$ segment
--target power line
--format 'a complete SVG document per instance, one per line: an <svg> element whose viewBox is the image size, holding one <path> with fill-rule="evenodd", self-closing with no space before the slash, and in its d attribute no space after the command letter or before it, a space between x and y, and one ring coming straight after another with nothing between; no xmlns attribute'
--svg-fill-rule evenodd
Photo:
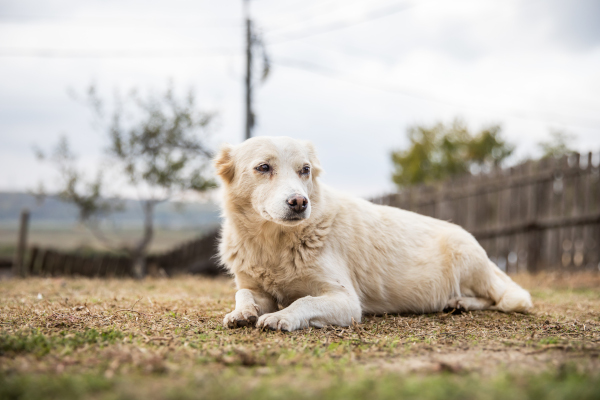
<svg viewBox="0 0 600 400"><path fill-rule="evenodd" d="M405 96L453 107L461 107L481 110L482 107L478 107L470 105L460 105L431 96L415 92L408 89L384 84L380 84L349 78L343 77L340 71L314 63L301 60L286 58L277 58L271 62L275 65L301 70L354 85ZM536 117L527 115L521 112L504 112L513 118L529 120L540 122L564 125L573 128L593 129L597 130L600 126L600 121L591 121L597 126L589 126L586 122L582 123L578 121L574 123L565 123L561 121L543 119ZM568 120L577 120L580 118L571 116L559 115L553 113L553 115Z"/></svg>
<svg viewBox="0 0 600 400"><path fill-rule="evenodd" d="M101 50L79 49L20 49L0 48L0 57L27 58L130 58L179 58L200 57L239 56L240 49L233 48L193 49L151 49L147 50L133 49L113 49Z"/></svg>
<svg viewBox="0 0 600 400"><path fill-rule="evenodd" d="M386 7L370 12L361 19L353 21L341 21L306 32L295 35L284 37L280 40L271 41L270 44L279 44L298 40L339 30L362 24L403 12L415 6L415 4L408 4L405 2Z"/></svg>
<svg viewBox="0 0 600 400"><path fill-rule="evenodd" d="M320 17L324 15L329 14L333 12L338 11L338 9L332 9L319 14L308 17L301 20L297 20L287 24L281 24L272 28L267 29L270 34L277 31L289 29L290 27L302 24ZM327 1L322 1L318 3L311 6L305 7L301 10L305 13L310 10L321 7L334 3L341 1L339 0L331 0ZM268 26L270 22L267 20L264 24ZM346 6L349 0L344 0ZM364 0L357 0L362 1Z"/></svg>
<svg viewBox="0 0 600 400"><path fill-rule="evenodd" d="M409 97L435 102L446 105L453 105L450 103L439 99L413 92L408 89L384 85L374 84L370 82L343 77L341 72L337 70L321 65L301 60L286 58L278 58L273 61L273 64L285 67L303 70L309 72L348 83L356 85L402 95Z"/></svg>
<svg viewBox="0 0 600 400"><path fill-rule="evenodd" d="M306 0L300 0L296 1L292 1L290 5L289 1L284 4L280 4L280 6L270 10L273 11L278 12L282 10L289 11L291 10L293 12L298 11L294 8L298 5L302 5L303 12L304 10L318 8L325 4L335 2L340 0L317 0L316 3L307 6Z"/></svg>
<svg viewBox="0 0 600 400"><path fill-rule="evenodd" d="M122 25L131 26L132 24L165 25L175 25L179 26L183 23L192 24L199 28L239 28L243 26L239 21L234 21L230 19L199 19L192 17L181 16L139 17L113 17L109 16L105 17L97 16L90 17L82 16L75 17L54 15L0 15L0 23L24 24L37 23L49 23L65 25L77 25L88 26L92 25L101 26L109 26Z"/></svg>

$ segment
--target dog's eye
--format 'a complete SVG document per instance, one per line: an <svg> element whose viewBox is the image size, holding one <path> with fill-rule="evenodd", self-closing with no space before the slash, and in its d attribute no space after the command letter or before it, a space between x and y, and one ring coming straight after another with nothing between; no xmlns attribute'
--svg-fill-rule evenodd
<svg viewBox="0 0 600 400"><path fill-rule="evenodd" d="M310 167L308 166L304 166L301 171L301 174L304 175L308 175L310 172Z"/></svg>
<svg viewBox="0 0 600 400"><path fill-rule="evenodd" d="M262 164L257 167L256 166L256 170L262 173L266 173L271 171L271 169L270 165L266 164Z"/></svg>

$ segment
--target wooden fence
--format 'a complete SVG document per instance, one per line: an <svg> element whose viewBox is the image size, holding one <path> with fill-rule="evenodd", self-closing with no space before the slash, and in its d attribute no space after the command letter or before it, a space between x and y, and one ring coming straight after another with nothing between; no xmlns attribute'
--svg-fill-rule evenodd
<svg viewBox="0 0 600 400"><path fill-rule="evenodd" d="M600 194L599 153L590 153L585 155L575 154L559 159L550 158L537 161L530 161L509 169L498 169L486 174L464 176L435 185L425 185L409 187L397 193L371 199L375 203L398 207L458 224L473 234L498 266L509 273L525 271L533 272L559 269L571 271L590 270L598 271L600 267Z"/></svg>
<svg viewBox="0 0 600 400"><path fill-rule="evenodd" d="M201 238L187 242L171 250L161 254L149 257L147 261L147 265L149 270L157 268L162 269L169 275L180 273L193 273L207 275L218 275L225 271L218 265L217 252L219 230L216 230Z"/></svg>
<svg viewBox="0 0 600 400"><path fill-rule="evenodd" d="M32 247L22 276L33 275L51 276L70 275L75 275L93 277L121 277L134 276L131 269L132 261L127 255L99 254L86 255L52 249L44 249ZM216 275L222 272L218 266L215 258L218 235L218 231L214 231L201 238L187 242L171 250L161 254L152 255L147 258L147 270L151 273L161 273L170 276L180 273L198 273L208 275Z"/></svg>

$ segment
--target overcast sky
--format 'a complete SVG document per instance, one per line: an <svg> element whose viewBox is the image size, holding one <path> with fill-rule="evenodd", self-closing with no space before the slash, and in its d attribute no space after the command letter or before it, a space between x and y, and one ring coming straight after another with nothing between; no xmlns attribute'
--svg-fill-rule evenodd
<svg viewBox="0 0 600 400"><path fill-rule="evenodd" d="M582 151L600 151L600 2L595 0L450 1L446 0L397 1L387 0L251 0L251 14L264 39L273 64L270 79L255 88L256 135L283 135L314 141L327 174L322 179L332 186L366 197L392 191L390 151L407 146L405 129L412 124L429 124L461 117L475 130L489 124L501 124L505 138L517 145L515 160L539 154L536 143L547 138L549 129L563 129L578 135L572 146ZM181 93L193 86L201 107L218 112L218 127L212 140L215 147L221 142L239 143L243 137L244 30L241 0L152 1L0 0L0 190L25 190L35 187L41 176L51 187L54 177L33 158L32 145L48 149L62 133L68 136L82 160L82 168L91 169L101 155L103 136L91 128L89 111L69 98L68 88L81 92L93 81L104 96L136 87L143 90L163 90L170 78Z"/></svg>

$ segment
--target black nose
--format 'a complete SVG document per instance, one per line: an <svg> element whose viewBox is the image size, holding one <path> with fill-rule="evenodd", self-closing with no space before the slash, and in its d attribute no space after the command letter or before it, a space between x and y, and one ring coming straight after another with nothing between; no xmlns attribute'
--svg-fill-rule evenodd
<svg viewBox="0 0 600 400"><path fill-rule="evenodd" d="M295 194L288 198L287 202L289 206L294 212L299 213L300 213L306 210L308 203L308 199L301 195L297 194Z"/></svg>

